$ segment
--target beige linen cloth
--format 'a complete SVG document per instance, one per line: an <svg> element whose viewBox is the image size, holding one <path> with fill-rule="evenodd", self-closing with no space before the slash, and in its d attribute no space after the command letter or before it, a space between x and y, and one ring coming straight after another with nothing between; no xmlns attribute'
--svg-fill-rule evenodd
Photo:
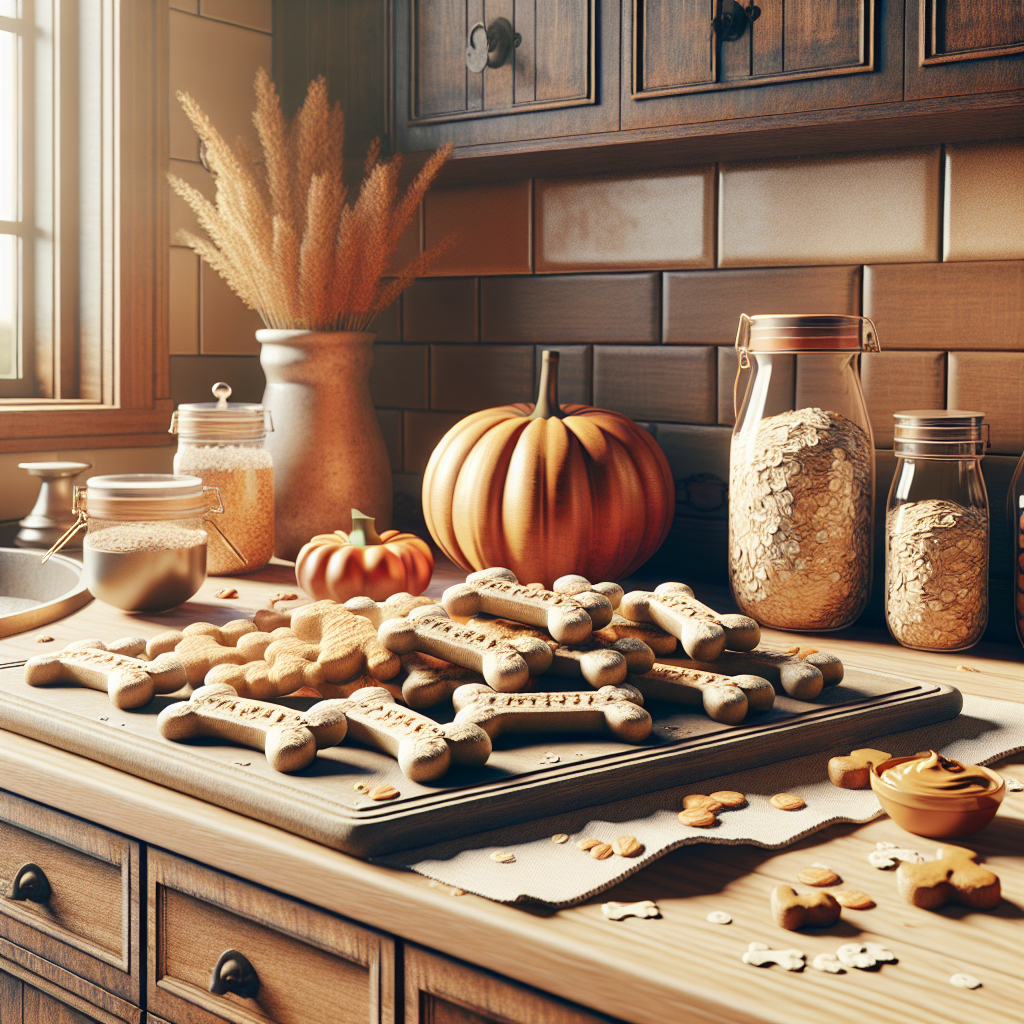
<svg viewBox="0 0 1024 1024"><path fill-rule="evenodd" d="M769 849L781 848L836 822L864 823L883 814L871 790L846 790L833 786L827 779L827 760L850 751L836 749L671 790L665 790L426 847L377 858L373 862L412 870L437 881L504 903L528 902L560 907L573 906L607 889L673 849L694 843L749 844ZM967 763L986 764L1024 749L1024 705L965 695L961 716L950 721L887 736L861 744L903 755L930 748ZM700 829L682 825L676 816L685 794L732 790L747 794L748 806L721 813L714 829ZM600 862L579 852L574 843L585 836L608 842L623 834L633 835L646 847L642 855L631 859L614 856ZM776 809L768 802L771 795L783 792L801 795L807 806L793 813ZM514 853L515 862L497 863L489 855L497 850ZM551 842L552 835L567 833L571 839L562 846Z"/></svg>

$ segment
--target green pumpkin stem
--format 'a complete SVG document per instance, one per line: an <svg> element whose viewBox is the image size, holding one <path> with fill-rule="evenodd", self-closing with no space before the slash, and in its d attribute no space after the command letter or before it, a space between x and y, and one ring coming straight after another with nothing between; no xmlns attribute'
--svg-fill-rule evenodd
<svg viewBox="0 0 1024 1024"><path fill-rule="evenodd" d="M383 543L375 528L375 517L366 516L354 507L351 511L352 527L348 535L350 544L360 548Z"/></svg>
<svg viewBox="0 0 1024 1024"><path fill-rule="evenodd" d="M537 400L533 411L528 418L532 419L553 417L564 418L566 414L558 403L558 384L557 377L558 373L559 355L557 351L544 350L542 354L542 365Z"/></svg>

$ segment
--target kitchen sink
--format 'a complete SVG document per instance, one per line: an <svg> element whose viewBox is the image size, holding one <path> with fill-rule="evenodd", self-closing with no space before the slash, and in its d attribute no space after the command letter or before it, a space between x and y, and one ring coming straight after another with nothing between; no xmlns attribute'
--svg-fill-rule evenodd
<svg viewBox="0 0 1024 1024"><path fill-rule="evenodd" d="M84 581L82 564L73 559L62 555L52 556L46 563L42 563L43 552L23 549L0 548L0 638L44 625L63 617L92 599Z"/></svg>

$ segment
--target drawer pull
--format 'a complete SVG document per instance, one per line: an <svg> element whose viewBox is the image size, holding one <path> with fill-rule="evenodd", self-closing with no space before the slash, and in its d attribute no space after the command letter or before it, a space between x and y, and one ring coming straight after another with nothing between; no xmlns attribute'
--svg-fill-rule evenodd
<svg viewBox="0 0 1024 1024"><path fill-rule="evenodd" d="M507 18L499 17L488 28L481 22L476 23L470 30L467 43L466 60L468 69L475 74L482 74L487 67L496 68L503 66L514 49L520 46L522 39L521 35L513 30L512 25Z"/></svg>
<svg viewBox="0 0 1024 1024"><path fill-rule="evenodd" d="M30 901L41 904L45 904L49 900L52 890L49 882L43 870L34 863L28 862L19 868L11 885L10 894L10 899L18 901Z"/></svg>
<svg viewBox="0 0 1024 1024"><path fill-rule="evenodd" d="M244 998L255 998L259 987L259 978L248 959L241 953L234 949L227 949L220 956L213 970L209 988L211 993L221 995L229 992Z"/></svg>

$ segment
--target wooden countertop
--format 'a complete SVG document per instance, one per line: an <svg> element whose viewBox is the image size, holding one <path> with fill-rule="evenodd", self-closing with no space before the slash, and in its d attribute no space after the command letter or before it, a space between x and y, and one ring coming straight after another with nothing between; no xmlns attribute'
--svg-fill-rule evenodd
<svg viewBox="0 0 1024 1024"><path fill-rule="evenodd" d="M860 1021L897 1024L978 1024L1018 1020L1024 996L1020 954L1024 913L1024 794L1008 795L994 824L968 842L1002 878L1004 900L994 912L980 913L954 907L928 913L898 899L893 875L869 867L865 855L881 840L927 850L931 843L905 833L886 818L861 826L835 825L779 852L744 846L697 845L670 853L611 890L579 907L558 911L500 905L471 895L457 896L418 875L374 866L288 833L21 736L0 731L0 787L49 805L635 1024ZM290 567L281 564L245 578L208 580L194 601L164 616L129 616L96 602L43 629L0 640L0 662L25 658L87 636L147 636L193 621L225 621L251 614L276 592L296 589ZM878 630L853 629L820 641L849 664L886 668L955 685L964 692L1019 702L1024 692L1024 653L1019 648L986 646L964 654L936 655L904 650ZM767 894L778 883L794 883L796 872L816 861L829 864L851 888L862 889L879 903L869 911L845 911L839 926L816 933L788 933L770 923ZM815 954L834 951L844 941L881 941L897 952L899 964L841 975L752 968L739 960L750 940ZM602 901L657 899L662 919L608 922L599 911ZM460 576L454 566L440 565L428 594L438 594ZM947 980L956 972L974 973L984 984L976 991L956 989ZM728 910L735 923L722 927L705 922L710 910ZM1024 754L1006 759L1011 774L1024 779ZM212 595L226 585L238 589L238 600L219 600ZM37 644L40 633L54 637L54 643Z"/></svg>

